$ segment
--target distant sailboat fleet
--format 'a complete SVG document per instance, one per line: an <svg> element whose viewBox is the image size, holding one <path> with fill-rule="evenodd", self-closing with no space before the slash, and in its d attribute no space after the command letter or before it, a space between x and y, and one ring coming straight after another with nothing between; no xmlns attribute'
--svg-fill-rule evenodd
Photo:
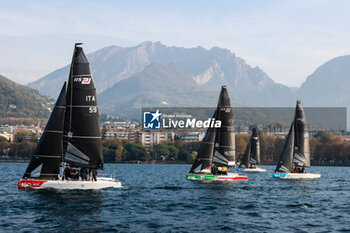
<svg viewBox="0 0 350 233"><path fill-rule="evenodd" d="M68 81L68 86L64 83L48 122L30 162L22 178L18 183L18 189L44 189L48 188L59 189L87 189L116 188L121 187L121 183L114 178L104 177L97 177L97 169L104 169L100 125L100 116L97 101L96 91L89 64L80 43L76 43L74 49ZM199 149L198 153L186 178L187 180L206 181L224 181L247 180L247 176L240 175L236 172L265 172L265 169L257 167L260 163L260 144L257 130L254 128L244 154L237 169L236 165L234 119L230 99L227 89L222 86L217 107L211 120L221 120L221 128L209 127ZM306 168L310 166L310 152L308 131L306 118L301 102L297 101L294 119L291 125L284 147L273 175L274 178L289 179L309 179L320 178L321 174L306 173Z"/></svg>

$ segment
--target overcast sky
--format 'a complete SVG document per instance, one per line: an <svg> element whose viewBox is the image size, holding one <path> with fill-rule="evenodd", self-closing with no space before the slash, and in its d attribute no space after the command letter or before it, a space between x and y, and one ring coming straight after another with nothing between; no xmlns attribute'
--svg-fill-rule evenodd
<svg viewBox="0 0 350 233"><path fill-rule="evenodd" d="M227 48L253 66L258 66L268 74L274 81L291 86L299 86L318 66L335 57L350 54L350 1L324 0L306 1L288 0L265 1L261 0L251 1L232 0L224 1L203 0L151 1L100 1L16 1L0 0L0 73L17 82L24 84L35 80L69 63L75 42L84 42L84 49L88 53L110 45L134 46L144 41L159 41L168 46L191 47L202 46L208 49L214 46Z"/></svg>

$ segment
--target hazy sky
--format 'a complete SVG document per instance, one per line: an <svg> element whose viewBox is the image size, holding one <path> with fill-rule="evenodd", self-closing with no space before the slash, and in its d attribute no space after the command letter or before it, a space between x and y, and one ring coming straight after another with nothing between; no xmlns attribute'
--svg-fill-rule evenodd
<svg viewBox="0 0 350 233"><path fill-rule="evenodd" d="M176 46L191 47L200 45L208 49L215 46L229 49L252 66L258 66L277 82L292 86L299 86L318 66L337 56L350 54L350 1L322 0L262 1L223 0L217 1L209 0L161 1L88 1L16 1L0 0L0 73L13 80L23 84L33 81L70 62L74 42L84 42L84 49L88 53L110 45L134 46L144 41L159 41L168 46Z"/></svg>

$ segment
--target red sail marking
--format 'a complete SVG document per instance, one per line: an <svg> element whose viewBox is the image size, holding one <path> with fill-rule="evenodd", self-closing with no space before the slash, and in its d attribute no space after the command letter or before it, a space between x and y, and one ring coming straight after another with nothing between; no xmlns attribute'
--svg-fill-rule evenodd
<svg viewBox="0 0 350 233"><path fill-rule="evenodd" d="M85 84L90 84L91 80L91 78L87 78L85 76L82 80L81 84L87 85Z"/></svg>
<svg viewBox="0 0 350 233"><path fill-rule="evenodd" d="M44 183L48 181L46 180L20 180L22 181L18 182L18 189L35 188L41 187L40 186Z"/></svg>

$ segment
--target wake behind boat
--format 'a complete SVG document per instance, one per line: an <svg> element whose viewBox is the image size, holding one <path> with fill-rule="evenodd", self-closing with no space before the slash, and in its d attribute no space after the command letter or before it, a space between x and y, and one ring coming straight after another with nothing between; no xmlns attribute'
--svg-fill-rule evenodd
<svg viewBox="0 0 350 233"><path fill-rule="evenodd" d="M260 164L260 146L258 134L256 128L253 128L252 136L251 137L249 141L246 149L241 162L238 168L238 171L251 172L265 172L266 170L262 168L257 167L257 164Z"/></svg>
<svg viewBox="0 0 350 233"><path fill-rule="evenodd" d="M273 178L290 179L311 179L320 178L321 174L306 173L305 169L310 166L310 154L309 137L307 123L305 113L301 104L299 100L297 102L295 113L294 120L291 125L288 136L285 143L275 171L273 174Z"/></svg>
<svg viewBox="0 0 350 233"><path fill-rule="evenodd" d="M243 180L247 180L247 176L241 176L237 173L229 173L228 169L235 166L235 145L234 122L230 99L226 87L222 86L217 108L211 120L221 120L222 124L219 129L209 127L199 149L198 154L194 161L189 173L186 177L187 180L214 181L224 181Z"/></svg>
<svg viewBox="0 0 350 233"><path fill-rule="evenodd" d="M88 61L79 43L75 45L69 77L67 91L65 82L56 103L35 151L22 179L18 184L18 189L44 189L48 188L59 189L98 189L112 187L121 187L121 183L116 179L105 177L97 177L97 169L104 169L100 128L100 116L97 103L96 90Z"/></svg>

